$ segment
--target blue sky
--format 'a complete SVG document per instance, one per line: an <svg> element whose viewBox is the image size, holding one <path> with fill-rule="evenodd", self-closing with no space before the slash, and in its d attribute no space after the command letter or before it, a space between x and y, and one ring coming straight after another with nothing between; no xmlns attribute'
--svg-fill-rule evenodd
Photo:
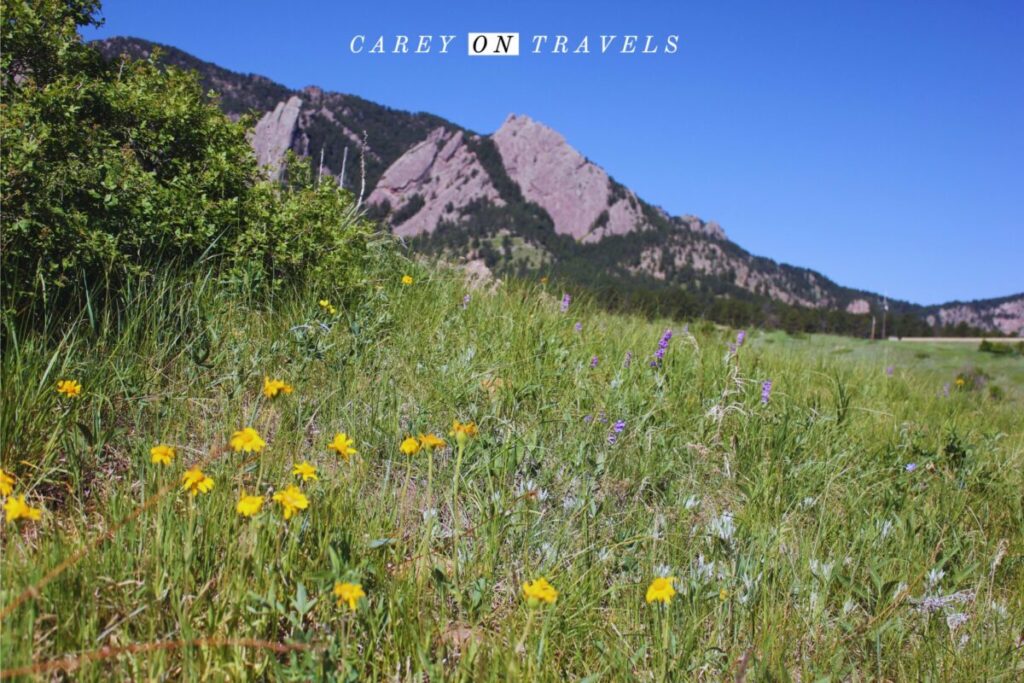
<svg viewBox="0 0 1024 683"><path fill-rule="evenodd" d="M178 1L171 3L105 0L105 26L85 36L132 35L175 46L233 70L260 73L294 88L310 84L354 94L397 108L432 112L479 132L493 132L510 112L527 114L559 130L577 149L646 199L677 214L690 213L720 222L732 239L754 253L819 270L840 283L922 303L1000 296L1024 289L1024 2L1014 1L739 2L724 0L657 2L467 2L462 0L293 2ZM469 58L457 50L448 55L352 55L347 48L353 34L464 34L470 31L519 31L524 41L534 34L566 34L573 39L604 34L680 34L679 52L673 55L526 55L504 59Z"/></svg>

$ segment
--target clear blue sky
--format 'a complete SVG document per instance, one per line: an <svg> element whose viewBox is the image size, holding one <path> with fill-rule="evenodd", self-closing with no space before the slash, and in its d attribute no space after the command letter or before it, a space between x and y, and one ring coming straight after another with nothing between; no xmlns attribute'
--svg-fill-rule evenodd
<svg viewBox="0 0 1024 683"><path fill-rule="evenodd" d="M493 132L510 112L525 113L559 130L579 150L646 199L677 214L690 213L720 222L733 240L754 253L817 269L840 283L922 303L999 296L1024 289L1024 2L1010 1L737 2L720 0L657 2L467 2L463 0L287 2L105 0L105 27L86 36L132 35L175 46L233 70L260 73L294 88L314 84L399 108L432 112L480 132ZM525 55L517 59L473 59L462 54L385 56L351 55L347 46L352 35L465 33L469 31L517 31L524 35L564 33L574 38L604 34L680 34L677 55Z"/></svg>

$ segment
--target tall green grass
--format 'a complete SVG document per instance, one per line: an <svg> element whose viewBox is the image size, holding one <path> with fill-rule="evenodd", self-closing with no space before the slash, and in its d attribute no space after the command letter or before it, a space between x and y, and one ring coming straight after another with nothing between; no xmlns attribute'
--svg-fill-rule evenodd
<svg viewBox="0 0 1024 683"><path fill-rule="evenodd" d="M42 522L4 525L0 665L5 671L53 660L82 680L170 679L429 680L898 679L1011 680L1022 676L1024 431L1019 405L963 390L944 397L933 376L907 370L886 377L884 365L806 354L752 333L735 355L728 352L734 331L607 315L584 302L559 312L560 291L516 283L470 292L457 273L409 265L415 284L402 287L400 271L381 274L357 303L327 316L316 303L337 293L312 286L283 293L269 303L250 299L204 275L160 277L132 292L125 307L84 310L73 320L6 337L0 419L2 466L17 475L16 492L45 507ZM447 437L453 419L480 424L457 467L453 448L406 457L397 448L404 437L430 432ZM286 523L269 495L295 480L290 469L304 459L318 466L320 480L301 484L311 506ZM531 610L521 597L521 583L544 576L560 591L556 604ZM230 433L253 425L270 444L261 454L235 454L225 448ZM196 462L217 482L212 492L191 498L178 487L182 471ZM646 585L662 573L676 577L677 596L667 608L644 603ZM368 596L355 613L334 604L334 581L359 582ZM354 437L360 454L347 464L325 448L340 430ZM234 511L241 490L267 496L263 513L249 520ZM150 463L149 447L161 442L176 446L179 458L167 469ZM260 392L265 375L292 383L295 393L269 401ZM53 388L64 377L82 381L83 397L63 400ZM660 368L649 364L665 327L675 332ZM761 403L761 382L773 381L771 400Z"/></svg>

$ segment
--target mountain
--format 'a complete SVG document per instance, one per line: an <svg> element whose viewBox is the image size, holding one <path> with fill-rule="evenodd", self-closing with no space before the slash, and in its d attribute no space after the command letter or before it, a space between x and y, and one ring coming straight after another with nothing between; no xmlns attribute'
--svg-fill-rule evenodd
<svg viewBox="0 0 1024 683"><path fill-rule="evenodd" d="M904 335L992 332L1024 336L1024 293L1003 298L926 307L839 285L819 273L753 255L729 240L719 224L689 215L675 216L643 200L569 145L560 133L524 115L510 115L492 135L480 134L431 114L399 111L350 95L323 91L313 86L296 91L257 75L235 73L176 49L133 38L113 38L93 43L107 58L146 58L159 47L161 62L197 72L204 87L218 94L221 108L233 118L252 112L257 118L252 141L259 162L277 174L288 150L310 159L310 163L365 199L369 214L391 228L415 249L470 261L500 273L527 275L541 271L599 292L608 304L679 315L704 315L733 324L755 322L795 329L812 329L868 335L885 314L889 331Z"/></svg>

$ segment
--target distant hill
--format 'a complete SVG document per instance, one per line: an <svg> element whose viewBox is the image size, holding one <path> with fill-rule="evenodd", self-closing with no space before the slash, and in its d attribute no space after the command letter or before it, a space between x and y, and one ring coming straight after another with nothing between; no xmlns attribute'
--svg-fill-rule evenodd
<svg viewBox="0 0 1024 683"><path fill-rule="evenodd" d="M558 132L524 115L510 115L492 135L479 134L432 114L398 111L352 95L324 91L314 86L295 91L259 75L235 73L171 47L133 38L113 38L93 43L107 57L145 58L158 46L164 63L198 72L204 86L220 95L220 106L233 117L254 111L259 118L252 141L259 160L274 173L288 149L298 153L357 193L361 186L358 157L365 138L365 196L369 212L417 249L473 262L501 274L550 274L597 292L611 305L679 315L703 315L734 324L758 323L787 328L869 335L874 317L878 335L885 315L888 333L908 335L989 331L1024 336L1024 293L996 299L926 307L839 285L820 273L753 255L729 240L719 224L693 216L674 216L642 199L570 146Z"/></svg>

